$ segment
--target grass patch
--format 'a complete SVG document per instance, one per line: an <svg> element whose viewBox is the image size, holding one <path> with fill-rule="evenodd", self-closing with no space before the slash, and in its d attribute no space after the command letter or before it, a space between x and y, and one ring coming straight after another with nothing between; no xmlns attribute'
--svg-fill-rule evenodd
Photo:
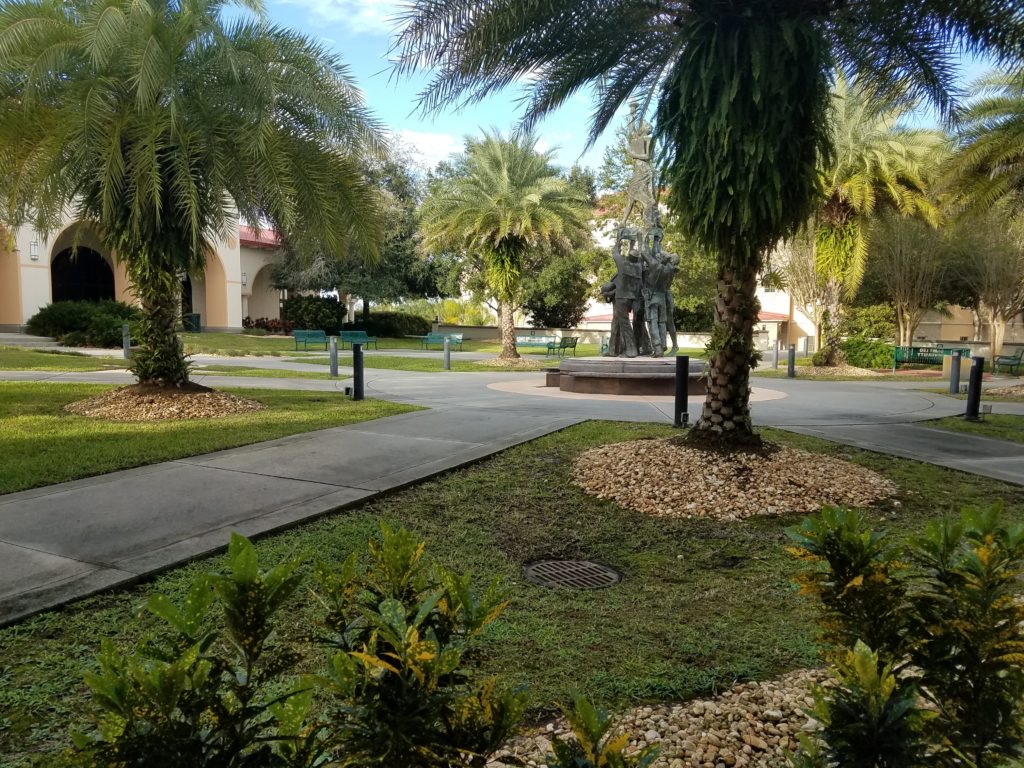
<svg viewBox="0 0 1024 768"><path fill-rule="evenodd" d="M942 380L941 374L934 377L928 376L916 376L910 377L906 375L884 374L873 376L829 375L808 374L798 372L795 378L799 380L810 381L863 381L867 382L918 381ZM758 368L751 371L751 375L756 377L777 379L782 378L787 378L787 372L784 363L780 361L780 369L766 368Z"/></svg>
<svg viewBox="0 0 1024 768"><path fill-rule="evenodd" d="M368 354L364 358L364 368L385 369L424 372L444 372L442 357L405 357L388 355ZM543 360L537 360L532 367L486 365L477 362L455 359L451 359L451 370L458 372L489 372L542 370L546 365L557 365L559 358L549 358L546 364ZM329 360L325 358L287 358L286 362L298 362L329 366ZM352 355L338 355L339 366L352 367Z"/></svg>
<svg viewBox="0 0 1024 768"><path fill-rule="evenodd" d="M330 379L328 371L304 371L281 369L212 364L192 369L192 377L210 374L245 377L283 378ZM313 361L301 359L294 362L313 362Z"/></svg>
<svg viewBox="0 0 1024 768"><path fill-rule="evenodd" d="M426 541L430 553L457 571L471 570L481 582L497 577L512 588L512 605L486 636L478 659L481 674L498 674L507 685L528 684L535 710L545 711L578 689L615 708L631 702L685 699L722 690L738 679L761 679L816 663L812 604L791 586L798 566L785 551L785 528L798 522L795 516L756 518L740 524L705 520L656 520L589 497L569 483L571 459L585 449L608 442L672 434L668 427L591 421L507 451L472 468L457 471L345 512L260 541L257 546L265 566L300 551L336 567L376 531L380 519L409 527ZM127 646L158 625L139 608L154 590L181 599L195 574L224 568L224 557L215 557L160 575L154 582L104 594L0 630L0 740L0 750L14 767L45 758L67 743L67 728L80 721L87 706L82 674L91 667L101 636ZM805 437L765 430L772 440L849 459L890 477L901 489L899 507L888 503L873 512L901 539L922 531L927 522L959 505L1005 499L1008 519L1024 520L1024 488L924 464L866 452ZM553 591L523 583L522 565L548 556L595 559L623 570L626 580L618 587L593 592ZM302 588L280 623L281 634L294 638L306 630L308 617L317 613ZM313 652L306 667L313 670L323 655Z"/></svg>
<svg viewBox="0 0 1024 768"><path fill-rule="evenodd" d="M989 414L984 416L984 420L979 422L968 421L959 417L949 417L927 422L924 425L951 431L971 434L1024 444L1024 416L1004 414Z"/></svg>
<svg viewBox="0 0 1024 768"><path fill-rule="evenodd" d="M113 357L96 357L80 353L51 350L41 350L18 347L0 347L0 370L63 371L90 371L126 368L127 361Z"/></svg>
<svg viewBox="0 0 1024 768"><path fill-rule="evenodd" d="M339 394L277 390L227 390L264 403L268 409L254 413L207 420L136 423L112 422L72 415L63 411L63 406L110 389L100 385L0 382L0 454L3 458L3 470L0 474L0 493L7 493L142 465L185 457L299 433L402 413L416 408L378 400L350 401Z"/></svg>
<svg viewBox="0 0 1024 768"><path fill-rule="evenodd" d="M994 402L1017 403L1024 402L1024 398L992 395L987 391L983 389L982 394L982 402ZM949 394L948 389L929 388L921 390L925 392L944 395L953 399L964 400L968 399L966 393Z"/></svg>

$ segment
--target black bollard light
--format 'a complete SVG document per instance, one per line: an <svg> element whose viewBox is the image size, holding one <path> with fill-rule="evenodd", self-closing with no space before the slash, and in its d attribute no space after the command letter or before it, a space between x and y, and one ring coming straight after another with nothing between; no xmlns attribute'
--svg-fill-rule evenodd
<svg viewBox="0 0 1024 768"><path fill-rule="evenodd" d="M969 421L980 421L980 408L982 381L985 361L985 357L976 356L972 358L972 364L969 381L965 419Z"/></svg>
<svg viewBox="0 0 1024 768"><path fill-rule="evenodd" d="M796 345L792 344L788 347L787 367L787 378L795 378L796 374L796 367L795 363L796 357Z"/></svg>
<svg viewBox="0 0 1024 768"><path fill-rule="evenodd" d="M353 401L360 401L364 399L364 365L362 343L353 343L352 347L353 351Z"/></svg>
<svg viewBox="0 0 1024 768"><path fill-rule="evenodd" d="M338 371L338 336L330 336L330 378L337 378L339 374Z"/></svg>
<svg viewBox="0 0 1024 768"><path fill-rule="evenodd" d="M450 337L446 335L443 342L443 369L447 371L451 370L451 360Z"/></svg>
<svg viewBox="0 0 1024 768"><path fill-rule="evenodd" d="M680 428L688 426L688 391L689 369L689 355L678 355L676 359L674 414L674 427Z"/></svg>
<svg viewBox="0 0 1024 768"><path fill-rule="evenodd" d="M955 395L959 394L961 366L961 353L958 351L953 351L950 357L950 371L949 394Z"/></svg>

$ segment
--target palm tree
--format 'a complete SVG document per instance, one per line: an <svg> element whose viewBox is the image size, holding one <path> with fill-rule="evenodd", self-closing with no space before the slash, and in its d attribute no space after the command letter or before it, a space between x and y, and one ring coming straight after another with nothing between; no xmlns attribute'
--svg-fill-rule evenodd
<svg viewBox="0 0 1024 768"><path fill-rule="evenodd" d="M918 216L934 226L938 224L938 211L927 196L925 176L935 165L945 138L940 132L906 128L901 123L913 105L905 101L893 102L881 99L838 74L833 92L830 128L833 153L828 164L822 170L825 198L816 215L815 232L816 266L825 283L825 305L822 317L823 355L815 361L829 367L842 361L839 327L843 300L854 296L863 280L868 251L868 226L874 214L885 207L906 216Z"/></svg>
<svg viewBox="0 0 1024 768"><path fill-rule="evenodd" d="M568 183L551 164L552 152L539 153L535 148L536 140L528 134L504 140L499 134L486 134L482 140L468 140L465 162L456 174L442 180L431 189L421 208L421 227L425 248L457 249L482 259L488 287L498 301L502 344L501 359L519 358L515 342L514 315L519 303L522 274L529 254L541 249L564 250L584 238L589 211L585 194L575 185Z"/></svg>
<svg viewBox="0 0 1024 768"><path fill-rule="evenodd" d="M930 100L945 115L954 106L956 58L962 50L983 50L1006 61L1024 52L1024 20L1015 4L997 0L871 0L854 3L841 0L534 0L528 4L511 0L412 0L396 49L398 73L425 71L432 74L420 100L426 111L478 100L514 83L525 84L525 126L529 126L582 91L596 95L590 139L602 133L622 105L635 94L657 105L657 130L664 146L664 179L672 191L667 200L688 238L717 255L719 280L707 399L697 432L754 441L749 411L749 370L757 358L751 337L759 308L754 294L758 269L780 240L807 222L820 194L818 170L833 153L827 124L830 74L836 67L854 73L885 99L903 91Z"/></svg>
<svg viewBox="0 0 1024 768"><path fill-rule="evenodd" d="M946 169L947 181L960 198L960 204L981 214L1003 200L1018 211L1024 194L1024 69L1014 73L993 73L977 82L973 88L973 98L963 113L955 143L957 151L951 156Z"/></svg>
<svg viewBox="0 0 1024 768"><path fill-rule="evenodd" d="M239 0L236 10L220 0L10 0L0 12L0 213L9 228L29 222L45 233L70 214L95 224L125 266L146 317L132 366L141 383L183 387L189 378L177 330L181 274L200 269L215 240L238 217L337 253L349 245L372 254L380 237L376 193L362 180L360 155L381 149L376 127L343 65L314 42L264 19L258 0Z"/></svg>

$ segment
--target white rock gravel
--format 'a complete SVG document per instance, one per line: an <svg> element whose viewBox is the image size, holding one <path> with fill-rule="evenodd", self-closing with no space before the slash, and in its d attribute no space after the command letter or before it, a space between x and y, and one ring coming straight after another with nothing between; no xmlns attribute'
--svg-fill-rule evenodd
<svg viewBox="0 0 1024 768"><path fill-rule="evenodd" d="M827 505L866 506L893 495L897 489L892 482L877 473L847 461L789 448L780 448L768 453L741 452L731 453L710 452L662 439L633 441L601 446L582 453L573 464L573 482L591 494L642 513L667 517L711 517L727 520L737 520L763 514L808 513Z"/></svg>
<svg viewBox="0 0 1024 768"><path fill-rule="evenodd" d="M801 731L816 731L819 725L805 713L813 705L812 688L828 679L824 670L800 670L770 681L740 684L718 697L684 703L637 707L621 714L617 720L617 731L631 733L629 752L634 753L650 744L660 745L660 751L654 766L658 768L783 768L798 746L797 737ZM506 765L500 759L510 755L532 766L544 766L554 737L566 738L567 725L559 719L515 738L491 766L495 768Z"/></svg>

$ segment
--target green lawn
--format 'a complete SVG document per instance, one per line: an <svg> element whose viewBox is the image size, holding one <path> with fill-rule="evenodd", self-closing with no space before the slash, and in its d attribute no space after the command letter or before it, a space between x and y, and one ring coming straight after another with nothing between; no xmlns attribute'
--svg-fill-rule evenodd
<svg viewBox="0 0 1024 768"><path fill-rule="evenodd" d="M405 357L389 355L366 354L364 358L364 367L368 368L428 372L440 372L444 370L441 354L436 357ZM546 363L543 359L528 361L534 364L532 368L493 366L471 361L451 359L451 370L459 372L487 372L540 370L547 365L557 365L559 358L549 358ZM329 366L329 359L322 358L287 358L286 362L299 362ZM352 355L339 355L339 366L352 366Z"/></svg>
<svg viewBox="0 0 1024 768"><path fill-rule="evenodd" d="M123 358L109 357L96 357L70 352L36 350L18 347L0 347L0 370L66 371L90 371L125 368L126 362Z"/></svg>
<svg viewBox="0 0 1024 768"><path fill-rule="evenodd" d="M989 414L984 416L984 421L976 422L967 421L960 417L949 417L932 421L926 422L925 425L943 429L972 434L1019 443L1024 443L1024 416L1005 414Z"/></svg>
<svg viewBox="0 0 1024 768"><path fill-rule="evenodd" d="M257 543L264 565L302 551L335 566L376 531L380 520L410 527L446 566L476 574L480 584L497 576L513 590L510 608L488 633L478 658L482 674L497 674L507 685L528 684L535 710L543 712L578 689L615 708L636 701L676 700L719 691L739 679L761 679L816 662L812 606L791 584L798 567L786 552L785 528L799 521L793 516L729 523L706 520L657 520L587 496L569 483L570 459L588 447L612 441L670 434L671 429L648 425L589 422L512 449L492 459ZM92 666L101 636L127 646L158 625L139 606L155 589L181 600L191 579L199 572L225 567L222 556L168 572L134 589L112 591L0 631L0 726L0 754L8 755L6 765L51 764L47 757L67 743L67 728L81 721L87 702L81 674ZM770 432L773 440L849 458L892 478L901 489L899 507L887 504L877 510L900 539L921 531L927 522L959 505L1005 499L1009 518L1024 521L1024 488L790 434ZM616 588L591 592L552 591L525 583L520 572L524 563L550 556L593 559L622 569L626 580ZM306 631L308 617L318 611L302 588L280 623L281 636L293 640ZM312 652L305 668L314 670L323 654Z"/></svg>
<svg viewBox="0 0 1024 768"><path fill-rule="evenodd" d="M350 401L338 393L261 390L227 390L265 403L269 408L254 413L207 420L136 423L120 423L72 415L61 410L65 404L94 395L108 388L98 385L0 382L0 453L3 469L0 473L0 493L6 493L127 468L189 456L304 432L402 413L416 408L378 400Z"/></svg>

